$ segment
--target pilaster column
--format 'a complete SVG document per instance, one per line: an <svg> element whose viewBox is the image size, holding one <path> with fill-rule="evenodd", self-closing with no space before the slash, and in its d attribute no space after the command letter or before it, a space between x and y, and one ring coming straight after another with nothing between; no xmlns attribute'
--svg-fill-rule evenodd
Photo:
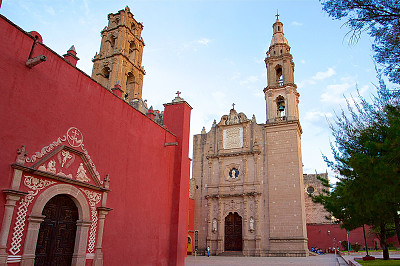
<svg viewBox="0 0 400 266"><path fill-rule="evenodd" d="M15 206L16 206L16 202L22 197L28 194L29 193L13 190L2 190L4 191L2 192L6 194L6 201L5 208L3 216L3 220L1 229L0 234L0 265L5 265L7 261L7 254L6 247L8 238L11 224Z"/></svg>
<svg viewBox="0 0 400 266"><path fill-rule="evenodd" d="M211 249L212 231L212 198L207 198L207 212L208 210L207 217L207 235L206 242L207 240L206 246L210 247Z"/></svg>
<svg viewBox="0 0 400 266"><path fill-rule="evenodd" d="M223 160L222 158L218 158L219 166L219 183L220 185L223 184L224 180L223 169Z"/></svg>
<svg viewBox="0 0 400 266"><path fill-rule="evenodd" d="M262 238L261 235L261 205L260 207L261 201L261 195L256 195L255 198L256 216L255 220L256 228L255 227L256 235L256 248L255 255L258 256L263 256L262 252L261 243Z"/></svg>
<svg viewBox="0 0 400 266"><path fill-rule="evenodd" d="M86 261L86 253L88 234L89 228L92 223L92 221L88 221L78 220L77 223L77 227L75 243L74 252L72 259L72 264L73 266L78 265L85 265Z"/></svg>
<svg viewBox="0 0 400 266"><path fill-rule="evenodd" d="M213 163L213 159L211 158L209 158L208 161L208 173L207 186L211 185L212 184L213 174L212 167Z"/></svg>
<svg viewBox="0 0 400 266"><path fill-rule="evenodd" d="M248 158L244 158L242 159L243 163L243 166L244 170L243 168L244 180L245 192L247 192L248 175L247 159Z"/></svg>
<svg viewBox="0 0 400 266"><path fill-rule="evenodd" d="M224 224L223 213L223 208L222 199L218 198L218 241L217 255L223 252L224 252L224 231L224 227L223 222Z"/></svg>
<svg viewBox="0 0 400 266"><path fill-rule="evenodd" d="M21 266L28 266L34 265L36 246L39 231L41 223L43 222L46 216L42 215L35 216L31 215L28 219L29 223L28 230L26 234L25 244L21 262Z"/></svg>
<svg viewBox="0 0 400 266"><path fill-rule="evenodd" d="M244 199L244 207L243 228L244 235L243 236L243 240L244 245L243 250L243 255L248 256L250 255L249 244L249 236L248 229L249 231L248 220L249 217L248 212L249 204L248 199L249 201L248 196L244 196L243 201Z"/></svg>
<svg viewBox="0 0 400 266"><path fill-rule="evenodd" d="M103 264L102 242L102 241L104 229L105 216L109 213L108 212L112 210L111 208L103 207L98 207L97 209L99 214L98 221L98 231L96 244L95 253L93 264L95 266L102 266Z"/></svg>

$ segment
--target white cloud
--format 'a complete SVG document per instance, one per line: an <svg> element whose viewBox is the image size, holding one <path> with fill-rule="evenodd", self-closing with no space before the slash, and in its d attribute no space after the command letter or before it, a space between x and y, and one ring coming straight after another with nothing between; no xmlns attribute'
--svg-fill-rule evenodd
<svg viewBox="0 0 400 266"><path fill-rule="evenodd" d="M336 73L336 72L333 67L329 67L327 71L323 72L317 72L315 75L308 79L298 82L298 87L301 88L306 87L304 86L316 84L316 81L320 81L326 79L335 75Z"/></svg>
<svg viewBox="0 0 400 266"><path fill-rule="evenodd" d="M250 76L244 80L240 81L241 86L242 85L246 84L253 83L259 80L260 79L256 76Z"/></svg>
<svg viewBox="0 0 400 266"><path fill-rule="evenodd" d="M211 41L212 40L205 38L201 38L203 39L200 39L196 41L195 42L202 45L207 46L208 46L208 45Z"/></svg>
<svg viewBox="0 0 400 266"><path fill-rule="evenodd" d="M293 21L291 24L291 25L296 26L301 26L304 24L296 21Z"/></svg>
<svg viewBox="0 0 400 266"><path fill-rule="evenodd" d="M328 112L313 111L308 111L305 115L304 120L310 120L315 121L320 119L321 118L325 118L325 117L329 118L332 117L332 113Z"/></svg>
<svg viewBox="0 0 400 266"><path fill-rule="evenodd" d="M321 96L321 102L326 102L332 104L345 104L345 100L343 96L345 92L352 88L355 88L355 83L345 82L338 84L332 84L327 86L324 93Z"/></svg>
<svg viewBox="0 0 400 266"><path fill-rule="evenodd" d="M51 7L49 6L45 6L45 11L52 16L56 15L55 14L55 10Z"/></svg>
<svg viewBox="0 0 400 266"><path fill-rule="evenodd" d="M189 49L195 51L199 51L197 50L201 47L207 47L211 40L206 38L201 38L201 39L190 41L186 43L183 44L183 48L185 49Z"/></svg>
<svg viewBox="0 0 400 266"><path fill-rule="evenodd" d="M318 72L310 79L315 80L323 80L332 76L336 74L335 70L332 67L327 70L328 71L322 72Z"/></svg>

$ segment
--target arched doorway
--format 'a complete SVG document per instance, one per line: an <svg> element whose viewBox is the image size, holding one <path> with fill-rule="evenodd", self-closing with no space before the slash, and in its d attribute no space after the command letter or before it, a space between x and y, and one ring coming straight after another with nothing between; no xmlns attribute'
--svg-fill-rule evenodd
<svg viewBox="0 0 400 266"><path fill-rule="evenodd" d="M35 255L35 265L71 265L74 248L78 216L78 209L73 200L66 195L58 195L55 196L47 202L43 210L42 214L46 216L40 226L36 248Z"/></svg>
<svg viewBox="0 0 400 266"><path fill-rule="evenodd" d="M230 212L228 216L226 216L225 221L225 251L242 251L242 217L237 214L239 213L235 212L235 213Z"/></svg>

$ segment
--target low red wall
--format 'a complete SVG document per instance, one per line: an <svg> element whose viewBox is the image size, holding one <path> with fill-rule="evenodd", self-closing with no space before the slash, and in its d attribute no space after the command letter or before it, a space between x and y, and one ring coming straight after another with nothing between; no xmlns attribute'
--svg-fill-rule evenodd
<svg viewBox="0 0 400 266"><path fill-rule="evenodd" d="M343 251L341 244L342 241L348 241L347 234L347 230L340 228L340 225L336 224L317 224L315 225L307 225L308 248L315 247L321 248L325 253L328 249L340 247L338 248ZM365 244L362 227L356 229L349 232L350 240L352 244L356 243L360 244L365 249ZM379 240L377 236L370 232L370 227L365 225L365 229L367 240L367 244L369 249L375 249L375 240L377 243L379 249L380 247ZM393 243L394 246L399 246L396 237L389 238L389 243Z"/></svg>

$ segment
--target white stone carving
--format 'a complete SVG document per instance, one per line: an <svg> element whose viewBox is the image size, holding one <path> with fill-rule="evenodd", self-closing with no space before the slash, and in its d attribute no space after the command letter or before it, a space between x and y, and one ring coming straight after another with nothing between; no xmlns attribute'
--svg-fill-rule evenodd
<svg viewBox="0 0 400 266"><path fill-rule="evenodd" d="M249 229L252 233L254 230L254 222L255 222L253 217L250 217L249 222Z"/></svg>
<svg viewBox="0 0 400 266"><path fill-rule="evenodd" d="M52 184L56 183L55 181L51 181L30 176L25 176L24 182L25 186L31 189L25 197L20 201L18 209L17 216L14 228L13 235L11 243L11 247L9 250L11 254L16 255L20 252L21 243L23 235L28 207L32 202L39 191Z"/></svg>
<svg viewBox="0 0 400 266"><path fill-rule="evenodd" d="M97 170L95 165L91 159L87 151L84 147L83 140L83 136L80 130L74 127L71 127L63 137L60 137L55 141L48 146L43 147L41 151L42 152L37 152L30 158L28 157L24 160L28 163L32 163L36 161L37 159L42 157L53 150L56 147L62 144L62 142L68 141L69 144L73 147L81 147L82 150L86 156L96 176L99 180L102 185L104 183L103 182L100 177L100 175ZM44 170L39 167L39 170ZM72 160L71 161L67 163L67 164L71 162Z"/></svg>
<svg viewBox="0 0 400 266"><path fill-rule="evenodd" d="M227 128L223 130L223 148L226 149L242 148L243 146L243 127L230 127L232 128Z"/></svg>
<svg viewBox="0 0 400 266"><path fill-rule="evenodd" d="M217 220L215 217L212 221L212 232L216 232L217 230Z"/></svg>
<svg viewBox="0 0 400 266"><path fill-rule="evenodd" d="M61 153L63 157L62 160L61 166L64 167L65 164L68 159L72 159L72 153L71 155L69 151L62 150Z"/></svg>
<svg viewBox="0 0 400 266"><path fill-rule="evenodd" d="M92 223L90 227L89 241L88 246L88 250L87 248L88 253L93 253L94 251L96 238L97 224L98 219L97 216L96 204L100 203L101 198L101 194L90 190L82 189L81 189L86 195L89 201L90 209L91 207L91 213Z"/></svg>
<svg viewBox="0 0 400 266"><path fill-rule="evenodd" d="M88 182L91 180L87 177L85 167L84 169L83 163L80 163L80 166L78 167L76 176L77 180L84 182Z"/></svg>
<svg viewBox="0 0 400 266"><path fill-rule="evenodd" d="M72 127L67 131L66 136L67 134L67 140L70 145L71 146L76 148L80 146L83 142L83 136L81 132L77 128L73 127Z"/></svg>
<svg viewBox="0 0 400 266"><path fill-rule="evenodd" d="M56 163L54 160L50 160L47 166L47 167L46 171L51 173L56 174L56 170L57 171L55 167Z"/></svg>

